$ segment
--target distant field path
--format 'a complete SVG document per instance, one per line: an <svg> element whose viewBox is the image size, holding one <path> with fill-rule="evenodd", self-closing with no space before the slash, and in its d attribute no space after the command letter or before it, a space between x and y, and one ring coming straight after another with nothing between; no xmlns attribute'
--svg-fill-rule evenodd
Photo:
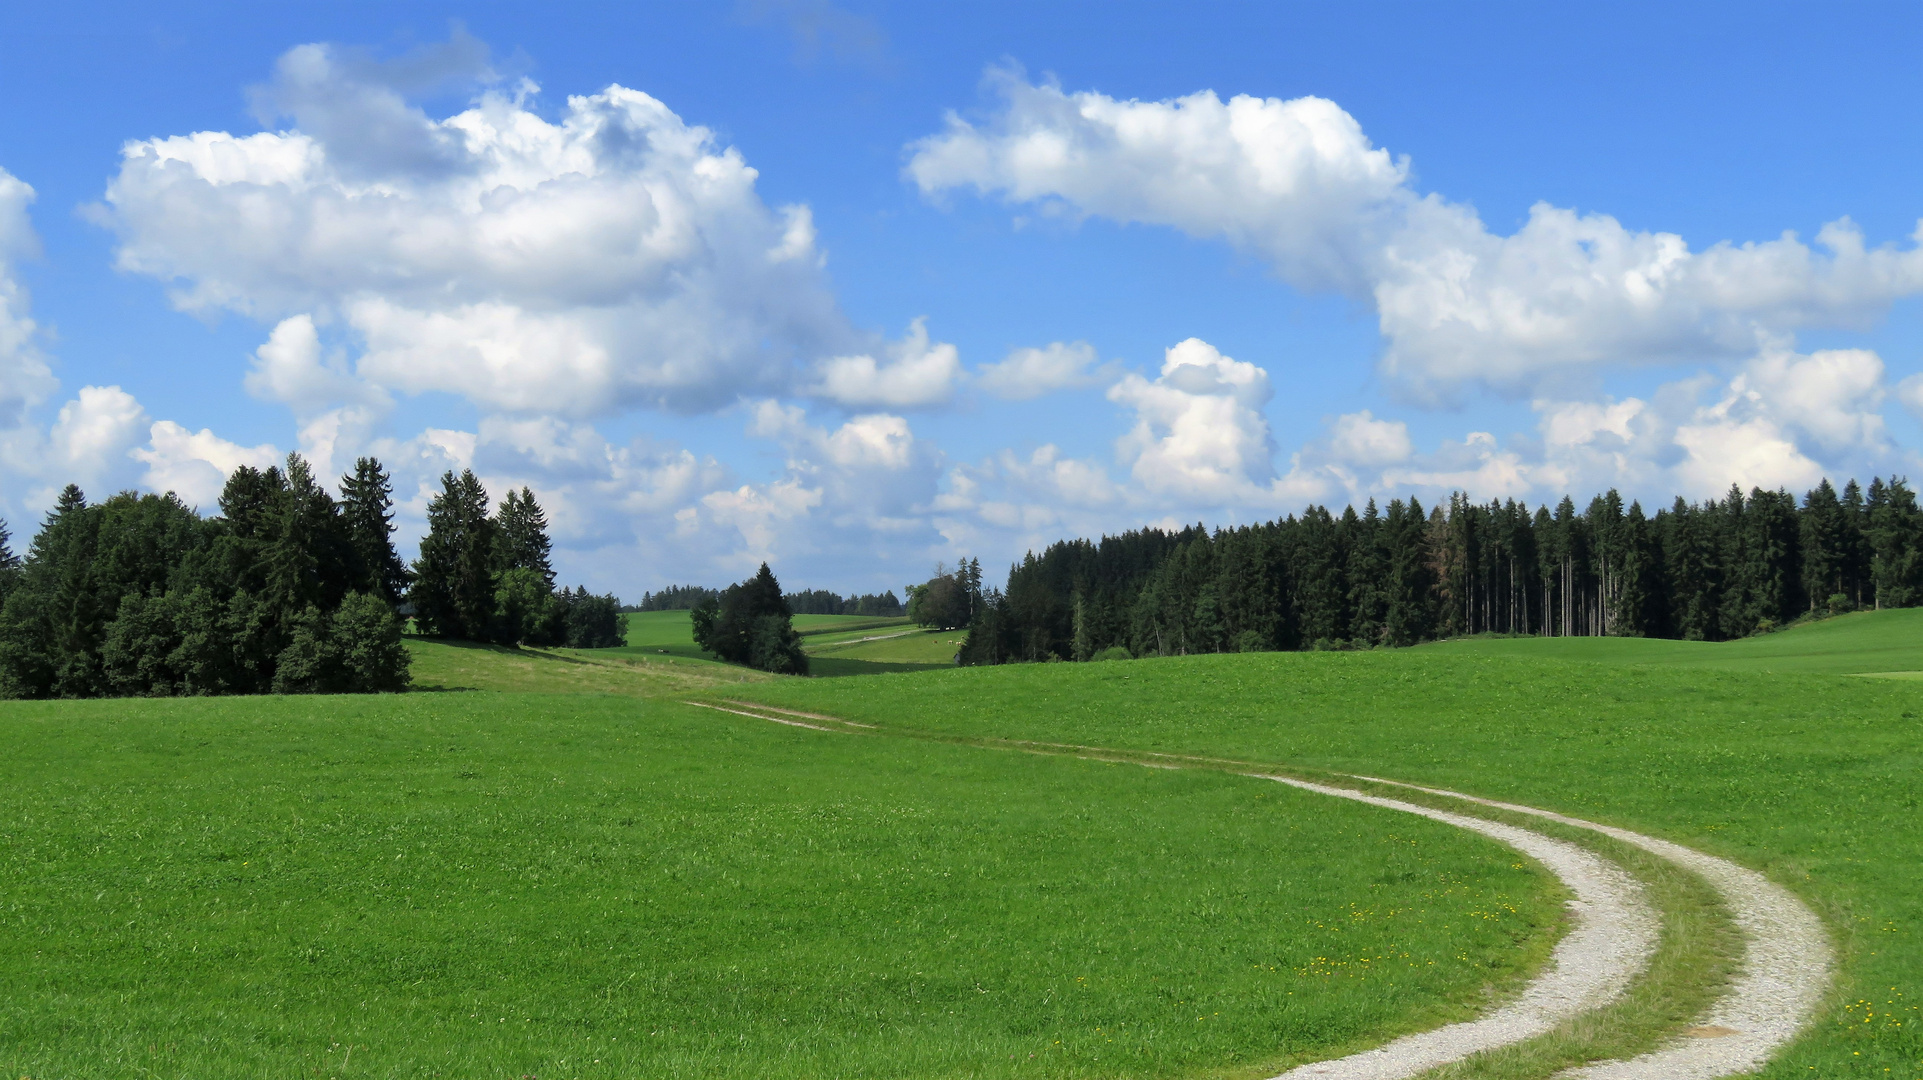
<svg viewBox="0 0 1923 1080"><path fill-rule="evenodd" d="M1439 1066L1546 1034L1561 1023L1616 1002L1646 967L1657 946L1659 920L1638 882L1614 864L1580 846L1510 825L1339 787L1277 775L1244 773L1249 776L1417 815L1478 832L1514 847L1539 861L1571 889L1575 927L1556 947L1547 970L1526 985L1519 999L1479 1019L1402 1037L1373 1050L1294 1068L1274 1080L1403 1080ZM1751 1071L1763 1065L1803 1030L1831 987L1834 960L1827 934L1818 916L1789 890L1738 864L1661 839L1536 808L1380 778L1355 775L1356 780L1397 787L1534 817L1602 834L1652 853L1703 879L1719 894L1744 940L1743 964L1726 991L1698 1023L1669 1044L1635 1058L1595 1063L1558 1073L1558 1080L1714 1080ZM1083 746L979 740L984 745L1012 745L1169 767L1235 767L1234 761ZM826 731L884 733L874 726L738 700L726 712Z"/></svg>

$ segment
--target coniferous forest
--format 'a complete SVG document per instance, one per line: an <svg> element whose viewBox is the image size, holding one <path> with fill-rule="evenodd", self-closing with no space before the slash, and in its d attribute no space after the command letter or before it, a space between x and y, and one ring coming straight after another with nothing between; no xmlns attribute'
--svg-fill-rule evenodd
<svg viewBox="0 0 1923 1080"><path fill-rule="evenodd" d="M414 566L408 597L417 626L423 634L502 644L601 648L621 645L623 628L618 598L589 594L585 588L555 590L546 517L529 488L509 492L495 515L489 514L490 498L474 473L465 469L458 477L450 471L442 476L442 491L428 504L428 531Z"/></svg>
<svg viewBox="0 0 1923 1080"><path fill-rule="evenodd" d="M1101 656L1393 646L1477 633L1559 636L1641 636L1716 641L1765 632L1810 615L1923 605L1923 513L1903 479L1876 480L1865 489L1852 480L1839 493L1827 479L1799 501L1787 491L1732 490L1722 499L1693 504L1681 498L1652 515L1612 490L1579 509L1571 498L1533 510L1512 500L1478 505L1459 494L1427 511L1415 498L1334 513L1320 506L1278 521L1211 532L1200 526L1058 542L1012 566L1005 589L976 594L962 663L1092 659Z"/></svg>
<svg viewBox="0 0 1923 1080"><path fill-rule="evenodd" d="M64 490L22 559L13 554L0 524L0 697L35 698L396 691L409 685L409 660L401 632L410 605L422 632L487 641L596 647L621 643L617 600L580 590L554 592L545 517L529 490L511 493L496 515L488 515L488 496L471 473L443 477L444 492L430 505L430 532L411 571L393 548L392 481L377 460L363 457L341 482L339 500L318 483L303 458L290 454L284 467L235 469L219 497L219 515L205 518L173 496L123 492L92 505L75 485Z"/></svg>

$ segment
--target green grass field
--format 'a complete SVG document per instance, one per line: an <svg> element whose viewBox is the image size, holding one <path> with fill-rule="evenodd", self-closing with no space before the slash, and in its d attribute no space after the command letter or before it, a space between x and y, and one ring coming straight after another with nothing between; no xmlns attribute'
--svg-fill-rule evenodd
<svg viewBox="0 0 1923 1080"><path fill-rule="evenodd" d="M1492 656L1559 659L1673 667L1787 673L1862 674L1923 674L1923 608L1842 615L1771 634L1728 642L1714 643L1622 638L1538 638L1480 637L1421 646L1424 650Z"/></svg>
<svg viewBox="0 0 1923 1080"><path fill-rule="evenodd" d="M882 730L964 740L1025 739L1232 758L1428 783L1559 810L1661 835L1758 867L1811 900L1830 923L1842 955L1841 990L1816 1028L1762 1076L1923 1076L1923 687L1900 680L1841 677L1844 672L1916 668L1923 610L1850 616L1727 645L1591 640L1482 639L1407 650L1197 657L1087 665L1040 665L888 676L855 684L794 680L758 684L738 696L880 724Z"/></svg>
<svg viewBox="0 0 1923 1080"><path fill-rule="evenodd" d="M0 711L10 775L0 802L0 1065L9 1077L1085 1077L1247 1076L1474 1011L1484 994L1540 963L1559 915L1557 894L1505 849L1467 833L1239 778L919 742L826 735L682 705L606 694L479 691L357 697L7 703ZM464 650L467 665L519 661L496 650Z"/></svg>
<svg viewBox="0 0 1923 1080"><path fill-rule="evenodd" d="M0 1068L21 1077L820 1076L1252 1077L1476 1012L1541 962L1558 926L1558 890L1508 850L1455 829L1208 769L1176 771L1010 750L1009 739L1219 756L1297 770L1371 773L1513 799L1649 831L1759 867L1812 901L1836 933L1842 985L1816 1028L1762 1075L1923 1077L1923 718L1923 685L1851 674L1923 670L1923 610L1853 615L1731 644L1482 638L1411 649L954 669L952 634L818 623L807 639L816 668L893 672L870 678L775 679L699 656L683 611L631 616L627 646L608 650L516 650L411 640L418 693L395 696L0 704L8 771L0 817ZM1676 915L1638 1019L1655 1039L1714 988L1718 915L1683 882L1650 879ZM878 725L860 736L809 731L679 704L689 698L761 700ZM1547 1077L1568 1045L1456 1075Z"/></svg>

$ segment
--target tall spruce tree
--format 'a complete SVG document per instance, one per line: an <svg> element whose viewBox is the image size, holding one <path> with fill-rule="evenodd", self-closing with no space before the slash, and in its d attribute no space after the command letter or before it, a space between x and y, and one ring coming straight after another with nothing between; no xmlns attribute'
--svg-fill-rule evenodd
<svg viewBox="0 0 1923 1080"><path fill-rule="evenodd" d="M547 533L548 523L545 514L529 488L523 487L518 492L510 490L502 504L497 517L497 569L503 572L515 569L524 569L538 573L548 589L552 589L556 577L551 562L551 541Z"/></svg>
<svg viewBox="0 0 1923 1080"><path fill-rule="evenodd" d="M382 598L393 608L404 600L409 580L408 569L397 553L393 541L392 481L379 460L372 457L357 458L353 472L342 476L340 483L342 516L348 544L352 550L356 589Z"/></svg>
<svg viewBox="0 0 1923 1080"><path fill-rule="evenodd" d="M1915 606L1923 602L1923 531L1923 513L1904 479L1892 477L1887 483L1873 478L1866 501L1869 546L1871 550L1871 575L1877 609Z"/></svg>
<svg viewBox="0 0 1923 1080"><path fill-rule="evenodd" d="M431 500L427 511L429 530L413 568L414 579L408 595L421 630L426 634L486 641L495 612L495 522L489 514L489 495L470 469L457 476L450 471L442 476L442 491Z"/></svg>

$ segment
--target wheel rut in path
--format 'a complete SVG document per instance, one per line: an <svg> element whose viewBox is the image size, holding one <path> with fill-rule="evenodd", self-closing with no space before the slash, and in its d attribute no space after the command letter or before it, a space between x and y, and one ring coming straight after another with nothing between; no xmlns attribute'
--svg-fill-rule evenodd
<svg viewBox="0 0 1923 1080"><path fill-rule="evenodd" d="M1417 815L1485 835L1519 850L1545 866L1571 890L1572 930L1557 943L1546 971L1530 981L1517 999L1479 1018L1401 1037L1383 1046L1341 1058L1303 1065L1284 1074L1276 1080L1399 1080L1476 1054L1546 1034L1563 1022L1615 1002L1646 967L1657 946L1660 921L1641 884L1614 863L1579 845L1510 825L1356 791L1279 776L1261 776L1296 788Z"/></svg>
<svg viewBox="0 0 1923 1080"><path fill-rule="evenodd" d="M1548 969L1526 985L1518 999L1483 1017L1403 1037L1375 1049L1294 1068L1274 1080L1405 1080L1427 1070L1546 1033L1564 1021L1615 1002L1642 971L1655 951L1659 922L1638 881L1589 849L1519 827L1339 787L1264 773L1242 773L1306 790L1414 814L1481 833L1523 851L1547 867L1571 889L1574 927L1554 949ZM1359 775L1354 780L1417 791L1592 831L1648 851L1705 880L1721 896L1744 939L1745 953L1738 975L1705 1016L1679 1038L1638 1057L1594 1063L1557 1073L1558 1080L1713 1080L1754 1070L1764 1064L1806 1027L1831 985L1834 958L1821 919L1792 893L1755 871L1673 842L1548 811L1436 788ZM1239 762L1061 744L1005 744L1166 767L1235 767ZM757 710L720 709L740 715L824 731L860 729L878 733L874 726L745 702L730 702ZM838 725L831 727L774 716L770 712Z"/></svg>
<svg viewBox="0 0 1923 1080"><path fill-rule="evenodd" d="M1591 1064L1557 1074L1565 1080L1710 1080L1757 1069L1796 1036L1811 1019L1830 987L1833 958L1828 936L1818 916L1794 894L1755 871L1672 842L1531 807L1370 777L1355 778L1452 798L1593 831L1649 851L1705 879L1720 896L1745 940L1745 955L1738 975L1705 1017L1677 1041L1632 1059Z"/></svg>

